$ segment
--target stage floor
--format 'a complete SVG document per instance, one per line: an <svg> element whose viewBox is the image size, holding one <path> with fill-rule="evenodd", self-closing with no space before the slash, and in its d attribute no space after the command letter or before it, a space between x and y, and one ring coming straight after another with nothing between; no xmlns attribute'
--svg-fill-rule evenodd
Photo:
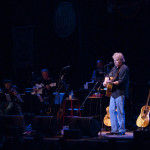
<svg viewBox="0 0 150 150"><path fill-rule="evenodd" d="M76 149L81 150L85 149L88 150L99 150L97 149L101 148L101 150L111 149L120 150L120 147L122 147L122 150L133 150L134 147L138 145L138 146L140 149L144 146L139 144L141 143L137 141L135 141L132 130L131 132L126 132L126 134L124 135L107 135L105 134L109 132L107 131L102 131L100 135L98 137L92 138L88 137L84 137L81 139L68 139L63 137L63 135L58 135L54 137L42 137L41 135L37 138L30 136L23 136L24 145L23 143L23 145L26 150L30 149L31 150L31 146L33 150L36 145L35 144L36 142L39 148L39 146L41 147L40 150L42 149L44 150L43 146L44 147L48 147L49 148L54 147L56 146L55 150L71 150L69 149L76 150ZM8 142L10 146L10 150L14 146L13 142L10 142L13 138L9 138ZM13 144L11 145L10 143L11 143ZM149 145L149 142L148 143Z"/></svg>
<svg viewBox="0 0 150 150"><path fill-rule="evenodd" d="M100 136L100 132L99 134L99 138L102 139L129 139L127 140L133 139L133 132L126 132L125 135L107 135L105 134L110 132L102 131Z"/></svg>
<svg viewBox="0 0 150 150"><path fill-rule="evenodd" d="M126 132L125 135L107 135L105 134L110 132L107 131L102 131L100 135L100 132L98 137L91 138L89 137L84 137L81 139L66 139L64 140L71 141L84 141L86 140L91 141L96 140L94 141L106 140L110 140L112 139L116 141L120 140L123 141L130 141L130 140L132 141L134 139L132 130L131 132ZM63 139L63 135L57 135L59 136L49 137L45 137L44 140L56 141L61 139L62 137ZM28 137L24 136L24 139L28 139L32 140L34 138L32 137Z"/></svg>

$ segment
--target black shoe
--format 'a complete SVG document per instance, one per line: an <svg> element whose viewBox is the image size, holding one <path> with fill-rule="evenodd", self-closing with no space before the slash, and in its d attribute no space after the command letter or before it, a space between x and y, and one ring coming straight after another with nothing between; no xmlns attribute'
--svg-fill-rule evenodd
<svg viewBox="0 0 150 150"><path fill-rule="evenodd" d="M116 132L108 132L110 133L106 133L106 135L118 135L118 133Z"/></svg>
<svg viewBox="0 0 150 150"><path fill-rule="evenodd" d="M125 132L119 132L118 135L125 135Z"/></svg>

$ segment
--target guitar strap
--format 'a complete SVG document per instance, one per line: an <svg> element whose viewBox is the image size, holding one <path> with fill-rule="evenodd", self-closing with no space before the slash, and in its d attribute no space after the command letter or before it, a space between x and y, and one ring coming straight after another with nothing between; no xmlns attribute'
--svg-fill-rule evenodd
<svg viewBox="0 0 150 150"><path fill-rule="evenodd" d="M115 75L112 81L116 81L115 80L118 76L122 67L123 66L121 66L118 71Z"/></svg>

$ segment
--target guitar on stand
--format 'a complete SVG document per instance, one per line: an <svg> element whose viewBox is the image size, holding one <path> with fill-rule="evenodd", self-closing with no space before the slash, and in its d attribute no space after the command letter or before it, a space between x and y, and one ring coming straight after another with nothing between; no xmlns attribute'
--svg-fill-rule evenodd
<svg viewBox="0 0 150 150"><path fill-rule="evenodd" d="M103 121L104 125L109 126L110 128L111 124L109 110L109 105L106 109L107 114L105 116Z"/></svg>
<svg viewBox="0 0 150 150"><path fill-rule="evenodd" d="M149 123L149 118L150 106L148 106L148 104L150 97L150 89L149 92L147 100L146 105L141 108L141 112L136 122L136 125L139 127L143 127L141 128L146 127L147 127Z"/></svg>
<svg viewBox="0 0 150 150"><path fill-rule="evenodd" d="M107 114L105 116L103 121L106 126L111 127L111 124L109 110L109 105L106 109ZM117 109L116 110L117 112Z"/></svg>

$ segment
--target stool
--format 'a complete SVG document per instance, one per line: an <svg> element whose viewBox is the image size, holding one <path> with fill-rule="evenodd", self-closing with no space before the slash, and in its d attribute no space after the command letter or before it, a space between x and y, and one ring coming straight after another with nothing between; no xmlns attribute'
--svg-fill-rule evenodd
<svg viewBox="0 0 150 150"><path fill-rule="evenodd" d="M80 99L65 99L64 104L63 117L63 125L64 123L64 118L67 117L73 117L73 102L78 102L78 103L79 116L81 117L80 105L79 100ZM70 102L71 106L71 116L65 116L66 103L69 102Z"/></svg>
<svg viewBox="0 0 150 150"><path fill-rule="evenodd" d="M91 101L89 103L89 107L90 107L88 112L88 116L95 116L95 117L99 114L98 110L101 109L99 107L100 105L99 104L101 96L92 95L87 98ZM94 111L92 111L93 109L92 110L93 107L94 105Z"/></svg>

